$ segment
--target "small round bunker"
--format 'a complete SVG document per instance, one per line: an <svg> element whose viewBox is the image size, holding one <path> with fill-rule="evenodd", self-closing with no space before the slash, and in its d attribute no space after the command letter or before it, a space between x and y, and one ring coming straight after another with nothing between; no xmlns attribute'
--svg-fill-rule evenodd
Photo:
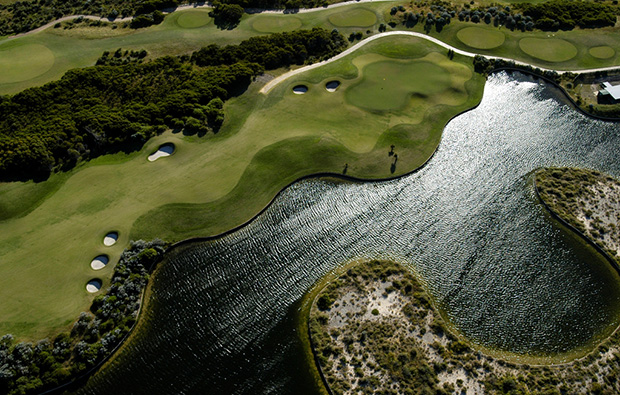
<svg viewBox="0 0 620 395"><path fill-rule="evenodd" d="M99 255L92 260L90 265L93 270L100 270L104 268L109 262L109 257L106 255Z"/></svg>
<svg viewBox="0 0 620 395"><path fill-rule="evenodd" d="M118 232L110 232L104 237L103 242L103 244L106 246L112 246L117 243L118 237Z"/></svg>
<svg viewBox="0 0 620 395"><path fill-rule="evenodd" d="M336 80L333 80L326 83L325 87L328 92L335 92L338 88L340 86L340 82Z"/></svg>
<svg viewBox="0 0 620 395"><path fill-rule="evenodd" d="M99 291L101 289L102 285L102 281L96 278L91 280L86 284L86 290L90 293L95 293Z"/></svg>
<svg viewBox="0 0 620 395"><path fill-rule="evenodd" d="M308 91L308 87L304 85L297 85L293 88L293 92L296 94L300 94L298 95L304 94Z"/></svg>

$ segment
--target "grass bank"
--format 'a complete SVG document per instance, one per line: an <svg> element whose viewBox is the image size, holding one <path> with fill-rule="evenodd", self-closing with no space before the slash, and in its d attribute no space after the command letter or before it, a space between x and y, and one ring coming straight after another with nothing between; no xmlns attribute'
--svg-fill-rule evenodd
<svg viewBox="0 0 620 395"><path fill-rule="evenodd" d="M0 185L4 219L0 224L0 296L4 302L0 305L0 332L13 334L22 339L43 338L71 324L79 312L87 308L93 297L83 287L95 275L103 280L103 290L107 287L115 262L130 240L145 239L152 235L172 242L192 237L216 235L244 223L263 209L282 188L299 178L318 173L346 174L351 177L370 179L395 177L412 171L427 161L438 145L443 128L450 118L477 105L482 95L484 78L474 72L469 59L457 56L451 61L444 49L419 38L401 37L389 40L380 39L337 61L295 76L274 88L268 95L257 94L262 82L255 82L245 94L226 103L226 121L218 134L200 137L168 132L149 141L140 152L100 157L66 174L55 175L43 184L17 183ZM400 88L404 79L419 79L416 73L396 78L386 73L404 66L427 73L425 77L438 83L408 82L410 92ZM165 142L175 144L174 154L150 162L146 158ZM110 258L111 264L96 272L89 267L90 260L103 253ZM112 247L103 246L103 238L110 230L119 232L118 242ZM293 87L304 84L308 89L304 95L294 94ZM326 89L326 82L337 81L341 84L333 92Z"/></svg>

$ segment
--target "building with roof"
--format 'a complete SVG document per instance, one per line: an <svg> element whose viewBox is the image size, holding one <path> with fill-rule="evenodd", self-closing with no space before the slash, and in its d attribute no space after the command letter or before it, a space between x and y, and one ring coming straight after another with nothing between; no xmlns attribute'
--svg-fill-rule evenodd
<svg viewBox="0 0 620 395"><path fill-rule="evenodd" d="M598 104L616 104L620 103L620 85L612 85L608 82L602 82L602 88L598 93L597 98Z"/></svg>

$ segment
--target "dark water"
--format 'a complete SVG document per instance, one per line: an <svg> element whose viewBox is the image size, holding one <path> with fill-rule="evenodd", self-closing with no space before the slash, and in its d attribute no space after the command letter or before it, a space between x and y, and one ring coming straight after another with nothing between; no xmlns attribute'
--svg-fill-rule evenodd
<svg viewBox="0 0 620 395"><path fill-rule="evenodd" d="M301 182L291 187L258 219L240 231L215 242L198 244L177 251L156 277L152 307L148 313L151 324L147 334L127 347L117 365L94 377L83 393L245 393L311 393L304 365L300 363L300 352L294 322L296 303L313 283L334 267L362 257L394 259L406 263L419 274L455 326L474 341L489 347L518 353L555 354L586 346L617 325L620 312L620 282L617 273L592 249L553 222L533 196L530 172L540 166L575 166L593 168L620 177L620 125L591 120L556 100L549 86L500 73L489 80L481 106L449 123L438 151L427 166L415 174L389 182L362 184L341 184L324 181Z"/></svg>

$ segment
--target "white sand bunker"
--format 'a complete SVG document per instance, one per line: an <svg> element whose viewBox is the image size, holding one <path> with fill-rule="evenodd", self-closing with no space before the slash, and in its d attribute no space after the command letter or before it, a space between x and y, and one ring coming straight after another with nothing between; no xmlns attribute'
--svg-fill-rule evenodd
<svg viewBox="0 0 620 395"><path fill-rule="evenodd" d="M304 85L298 85L293 88L293 92L296 94L304 94L308 91L308 87Z"/></svg>
<svg viewBox="0 0 620 395"><path fill-rule="evenodd" d="M99 255L101 256L98 256L92 260L90 265L92 269L96 270L100 270L102 269L108 264L109 260L108 256L104 255Z"/></svg>
<svg viewBox="0 0 620 395"><path fill-rule="evenodd" d="M113 246L117 241L118 237L118 233L116 232L110 232L104 237L103 244L106 246Z"/></svg>
<svg viewBox="0 0 620 395"><path fill-rule="evenodd" d="M166 144L161 145L157 151L149 156L148 160L152 162L156 160L161 157L171 156L170 155L175 151L175 147L174 144L170 143L166 143Z"/></svg>
<svg viewBox="0 0 620 395"><path fill-rule="evenodd" d="M331 81L327 82L325 87L328 92L335 92L338 88L340 84L340 82L336 80Z"/></svg>
<svg viewBox="0 0 620 395"><path fill-rule="evenodd" d="M89 281L86 286L86 290L90 293L94 293L99 291L100 290L102 285L102 281L99 279L93 279Z"/></svg>

